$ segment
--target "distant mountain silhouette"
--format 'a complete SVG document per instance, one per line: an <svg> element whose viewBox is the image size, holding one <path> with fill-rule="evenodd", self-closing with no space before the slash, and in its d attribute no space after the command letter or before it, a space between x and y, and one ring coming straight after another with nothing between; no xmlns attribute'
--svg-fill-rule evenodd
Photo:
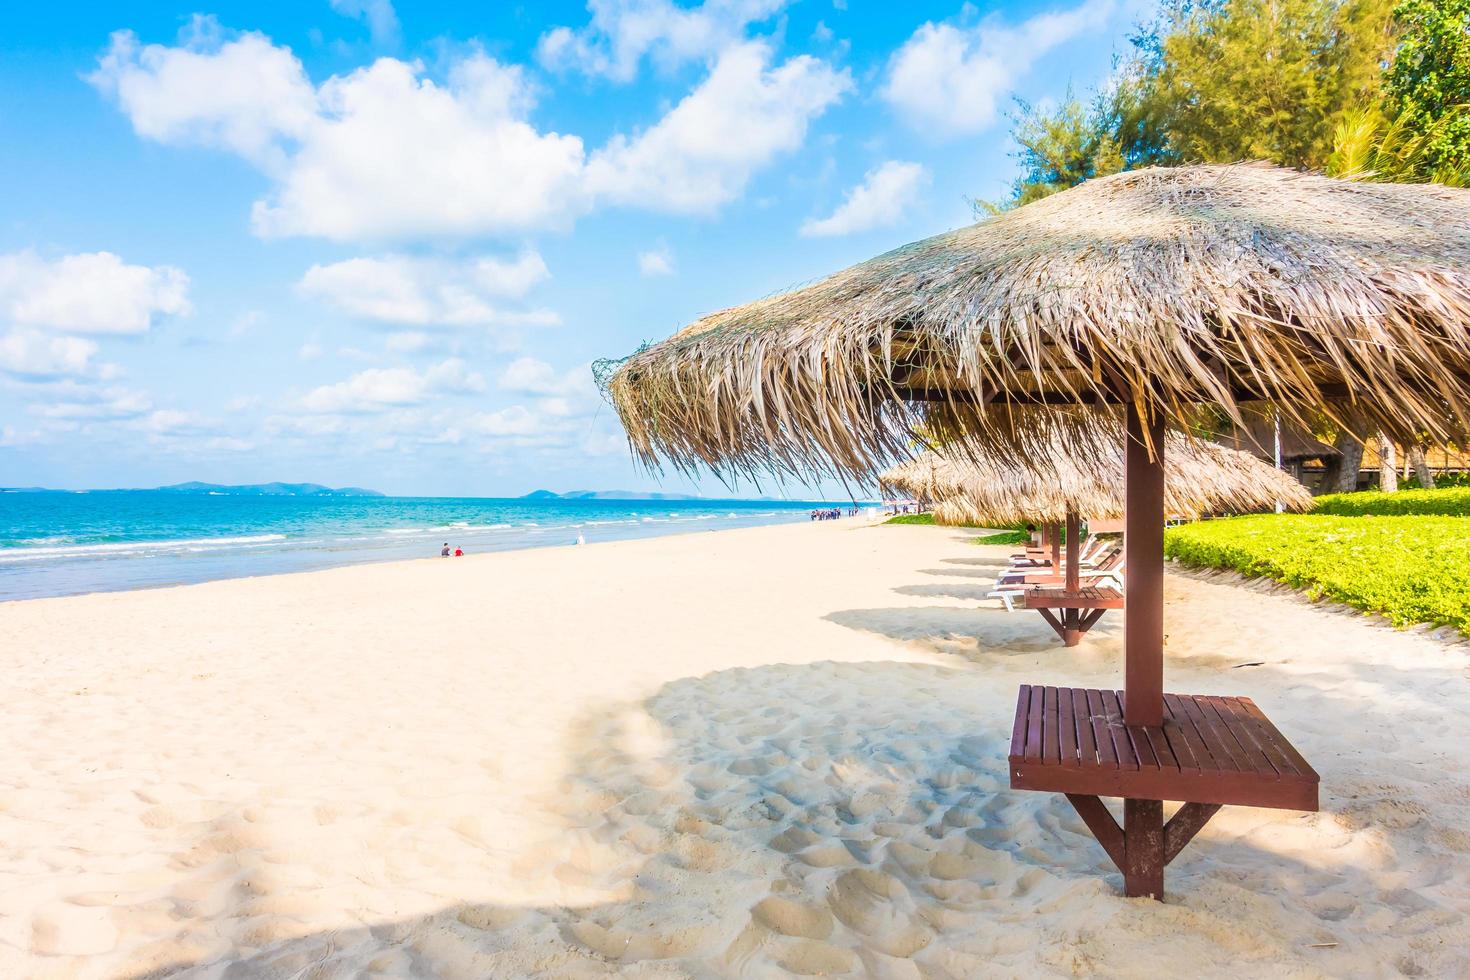
<svg viewBox="0 0 1470 980"><path fill-rule="evenodd" d="M683 500L695 500L704 499L695 495L644 491L608 490L579 490L560 493L540 489L525 495L518 499L529 500L653 500L660 501Z"/></svg>
<svg viewBox="0 0 1470 980"><path fill-rule="evenodd" d="M97 492L135 493L142 492L199 495L270 496L384 497L379 491L354 487L334 488L312 483L297 483L291 484L278 482L244 485L223 485L192 481L166 486L151 488L123 489Z"/></svg>

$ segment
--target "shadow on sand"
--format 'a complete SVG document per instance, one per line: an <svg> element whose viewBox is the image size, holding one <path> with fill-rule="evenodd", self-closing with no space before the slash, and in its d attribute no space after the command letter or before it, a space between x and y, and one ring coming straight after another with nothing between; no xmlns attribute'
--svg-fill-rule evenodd
<svg viewBox="0 0 1470 980"><path fill-rule="evenodd" d="M1063 797L1009 791L1005 759L1014 699L1013 658L1051 651L1075 666L1082 654L1063 650L1040 617L992 609L909 607L834 611L828 621L957 658L951 666L888 661L769 666L728 670L669 683L644 703L606 706L577 725L564 789L548 807L548 846L514 861L516 879L527 894L580 896L528 903L453 903L429 914L257 943L266 928L224 936L234 962L224 963L220 949L194 960L158 962L132 976L163 976L185 971L221 978L423 975L453 977L773 977L794 974L895 978L1058 975L1168 975L1187 962L1193 975L1465 975L1470 955L1456 937L1465 911L1437 900L1436 889L1455 875L1455 862L1424 856L1470 849L1470 799L1439 821L1410 806L1394 772L1360 772L1361 762L1333 749L1334 725L1310 726L1300 748L1323 765L1324 814L1228 809L1169 867L1167 904L1121 899L1117 873ZM1388 728L1399 714L1353 667L1303 712ZM1113 616L1087 643L1114 646L1122 618ZM1425 703L1426 722L1457 720L1449 703ZM962 586L927 586L909 586L903 595L951 595ZM1464 684L1458 671L1446 670L1444 684Z"/></svg>

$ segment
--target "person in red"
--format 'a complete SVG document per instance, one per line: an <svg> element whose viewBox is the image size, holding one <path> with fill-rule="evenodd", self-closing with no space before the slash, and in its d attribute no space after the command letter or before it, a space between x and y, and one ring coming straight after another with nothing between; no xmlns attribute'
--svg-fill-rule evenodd
<svg viewBox="0 0 1470 980"><path fill-rule="evenodd" d="M454 556L457 557L463 556L464 552L461 548L456 547L454 551Z"/></svg>

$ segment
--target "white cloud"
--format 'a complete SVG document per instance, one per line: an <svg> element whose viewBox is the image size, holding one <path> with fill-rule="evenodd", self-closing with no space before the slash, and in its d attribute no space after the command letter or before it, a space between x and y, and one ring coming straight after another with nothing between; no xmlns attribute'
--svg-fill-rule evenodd
<svg viewBox="0 0 1470 980"><path fill-rule="evenodd" d="M803 143L809 123L851 87L849 74L806 55L773 67L767 45L744 42L722 50L708 77L658 122L634 136L618 135L589 157L579 136L540 131L528 121L535 94L523 71L477 52L453 62L443 84L424 77L424 66L387 57L313 88L294 54L253 33L227 39L218 29L192 31L179 46L141 45L127 32L116 35L90 81L115 98L140 135L163 142L223 147L251 159L272 179L272 189L252 206L252 228L263 237L303 235L342 241L380 241L505 234L565 227L597 205L617 203L673 212L707 212L739 195L755 170Z"/></svg>
<svg viewBox="0 0 1470 980"><path fill-rule="evenodd" d="M510 261L484 256L459 262L394 255L352 259L328 265L312 265L298 285L300 292L358 316L396 324L466 326L525 321L525 311L503 310L494 305L498 298L519 298L550 275L539 253L529 249ZM543 321L554 314L539 310Z"/></svg>
<svg viewBox="0 0 1470 980"><path fill-rule="evenodd" d="M637 257L639 269L643 276L664 276L673 274L674 270L673 258L667 246L661 246L654 250L639 253Z"/></svg>
<svg viewBox="0 0 1470 980"><path fill-rule="evenodd" d="M1085 0L1077 6L1038 14L1017 25L1009 25L997 16L988 16L972 26L929 22L919 27L891 58L882 95L915 129L935 135L955 136L982 132L996 121L999 104L1012 93L1016 83L1045 54L1064 43L1104 27L1119 9L1119 0Z"/></svg>
<svg viewBox="0 0 1470 980"><path fill-rule="evenodd" d="M643 57L650 56L664 69L709 57L742 39L747 26L770 18L785 7L790 0L710 0L691 8L678 7L670 0L588 0L591 21L580 31L558 26L541 37L537 51L538 59L548 68L569 68L626 82L633 78Z"/></svg>
<svg viewBox="0 0 1470 980"><path fill-rule="evenodd" d="M43 396L29 405L27 410L34 415L53 420L112 421L137 418L152 410L152 401L145 392L119 387L96 387L64 381L49 386L39 393Z"/></svg>
<svg viewBox="0 0 1470 980"><path fill-rule="evenodd" d="M601 401L588 364L577 365L563 372L559 372L549 364L536 358L527 356L511 362L497 378L498 386L505 391L536 396L534 407L543 416L560 419L582 418L596 411Z"/></svg>
<svg viewBox="0 0 1470 980"><path fill-rule="evenodd" d="M707 213L738 196L755 170L782 153L796 149L804 140L809 123L852 87L849 75L807 55L797 57L770 69L770 49L762 43L747 43L725 50L704 81L653 126L634 137L616 136L589 160L587 178L590 192L603 200L672 212Z"/></svg>
<svg viewBox="0 0 1470 980"><path fill-rule="evenodd" d="M367 24L373 44L381 48L396 47L400 39L400 25L391 0L331 0L332 9L341 15L362 20Z"/></svg>
<svg viewBox="0 0 1470 980"><path fill-rule="evenodd" d="M418 76L418 66L386 58L346 76L329 79L319 90L322 114L288 164L273 195L253 206L253 228L262 236L309 235L338 240L390 239L423 235L458 235L514 231L566 224L586 207L578 188L584 155L580 138L539 132L522 117L532 100L521 71L478 54L457 63L444 87Z"/></svg>
<svg viewBox="0 0 1470 980"><path fill-rule="evenodd" d="M156 435L196 434L210 428L211 424L195 413L171 409L158 409L141 418L135 423L135 427Z"/></svg>
<svg viewBox="0 0 1470 980"><path fill-rule="evenodd" d="M928 179L928 172L922 165L912 162L888 161L867 173L862 183L850 191L842 204L829 217L805 221L800 230L803 236L830 236L847 234L894 224L917 199L920 189Z"/></svg>
<svg viewBox="0 0 1470 980"><path fill-rule="evenodd" d="M196 16L176 47L141 45L132 31L117 31L88 81L116 99L139 135L165 143L192 143L224 146L260 164L278 167L283 161L281 138L304 138L317 122L317 98L300 62L287 47L276 47L261 33L244 33L227 41L214 19Z"/></svg>
<svg viewBox="0 0 1470 980"><path fill-rule="evenodd" d="M529 436L539 433L543 427L541 420L525 407L520 405L514 405L507 408L494 411L474 414L466 420L465 426L472 431L484 435L500 437L509 436Z"/></svg>
<svg viewBox="0 0 1470 980"><path fill-rule="evenodd" d="M0 255L0 320L15 325L86 334L136 334L148 331L157 316L188 313L190 307L187 298L188 278L182 270L167 266L152 267L126 264L117 255L107 252L73 254L49 261L29 251Z"/></svg>
<svg viewBox="0 0 1470 980"><path fill-rule="evenodd" d="M303 397L301 404L306 411L319 414L350 414L380 412L393 407L418 405L437 392L452 393L480 392L486 389L484 378L458 359L448 359L421 372L408 368L378 368L365 370L341 382L316 388Z"/></svg>
<svg viewBox="0 0 1470 980"><path fill-rule="evenodd" d="M129 31L116 34L89 80L100 90L114 96L140 135L163 142L224 147L257 163L277 181L273 192L253 206L253 227L261 236L304 235L350 240L510 231L566 222L585 206L576 190L584 155L578 137L540 133L523 119L534 100L521 70L477 53L455 62L444 86L420 77L423 66L387 57L313 89L299 60L287 49L251 32L228 40L218 29L189 31L179 46L141 45Z"/></svg>
<svg viewBox="0 0 1470 980"><path fill-rule="evenodd" d="M84 377L94 373L92 361L98 350L97 343L81 338L48 335L32 330L16 330L0 337L0 370L25 379L42 380L69 377Z"/></svg>
<svg viewBox="0 0 1470 980"><path fill-rule="evenodd" d="M578 365L564 372L559 372L548 363L534 357L526 356L509 363L497 378L497 385L506 391L545 396L563 396L584 391L595 391L589 364Z"/></svg>

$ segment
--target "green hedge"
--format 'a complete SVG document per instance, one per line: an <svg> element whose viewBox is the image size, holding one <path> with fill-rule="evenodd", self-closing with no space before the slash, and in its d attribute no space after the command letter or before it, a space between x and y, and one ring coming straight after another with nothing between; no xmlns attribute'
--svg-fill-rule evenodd
<svg viewBox="0 0 1470 980"><path fill-rule="evenodd" d="M923 513L919 514L904 514L896 515L890 518L885 522L886 524L907 525L933 525L935 521L932 513Z"/></svg>
<svg viewBox="0 0 1470 980"><path fill-rule="evenodd" d="M974 538L971 543L981 545L998 545L1019 544L1029 542L1031 535L1023 530L1008 530L981 536Z"/></svg>
<svg viewBox="0 0 1470 980"><path fill-rule="evenodd" d="M1200 522L1166 530L1165 553L1187 565L1234 570L1248 576L1270 578L1303 590L1314 598L1327 598L1386 617L1398 627L1419 623L1451 626L1470 635L1470 520L1437 516L1388 516L1369 519L1311 514L1307 515L1260 515Z"/></svg>
<svg viewBox="0 0 1470 980"><path fill-rule="evenodd" d="M1314 513L1343 516L1428 515L1470 517L1470 488L1453 487L1447 488L1403 490L1387 493L1376 490L1327 495L1316 498Z"/></svg>

